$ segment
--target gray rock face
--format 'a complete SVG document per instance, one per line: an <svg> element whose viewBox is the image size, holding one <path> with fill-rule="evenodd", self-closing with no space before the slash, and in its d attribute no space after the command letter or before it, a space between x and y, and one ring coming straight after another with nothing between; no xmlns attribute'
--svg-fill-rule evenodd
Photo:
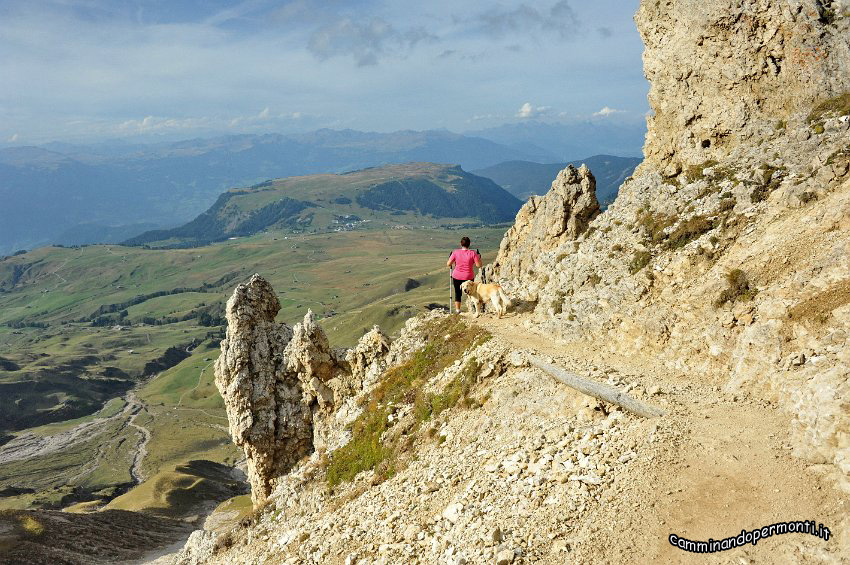
<svg viewBox="0 0 850 565"><path fill-rule="evenodd" d="M209 561L213 556L215 552L215 543L218 536L215 532L202 530L195 530L189 537L185 545L179 553L175 557L173 562L177 565L200 565Z"/></svg>
<svg viewBox="0 0 850 565"><path fill-rule="evenodd" d="M596 185L594 177L585 165L578 169L570 165L559 173L548 192L543 196L531 198L519 211L514 224L507 232L501 243L499 251L491 272L497 277L513 279L522 285L529 276L534 277L531 267L538 255L561 245L567 241L574 240L586 231L590 222L601 212L596 195Z"/></svg>
<svg viewBox="0 0 850 565"><path fill-rule="evenodd" d="M375 371L389 351L389 339L377 328L366 334L349 355L353 364L346 360L346 351L332 348L327 337L310 310L294 328L273 321L281 306L270 283L255 273L248 282L237 286L226 307L228 326L226 339L221 342L222 353L215 365L215 382L225 402L232 440L245 451L254 505L260 504L274 490L277 478L285 474L303 457L326 443L328 437L336 433L338 424L332 415L346 400L363 389L364 376Z"/></svg>
<svg viewBox="0 0 850 565"><path fill-rule="evenodd" d="M286 368L289 373L297 376L311 396L316 399L319 409L329 411L334 408L334 392L332 388L340 381L350 372L342 352L334 351L330 346L328 338L320 326L316 323L313 311L308 311L303 321L294 327L292 338L285 348Z"/></svg>
<svg viewBox="0 0 850 565"><path fill-rule="evenodd" d="M647 164L673 177L683 166L725 157L737 144L751 143L766 135L795 112L850 90L850 48L846 2L811 0L670 0L661 2L643 0L634 19L645 44L644 71L650 83L649 101L654 113L648 120L648 131L644 151Z"/></svg>

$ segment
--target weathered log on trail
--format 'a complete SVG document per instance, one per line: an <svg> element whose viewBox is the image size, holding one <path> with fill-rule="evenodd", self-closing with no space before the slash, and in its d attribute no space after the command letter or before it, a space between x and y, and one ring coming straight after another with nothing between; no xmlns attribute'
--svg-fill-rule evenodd
<svg viewBox="0 0 850 565"><path fill-rule="evenodd" d="M549 363L543 361L533 356L527 356L530 364L544 371L560 382L583 393L612 404L617 405L630 412L643 417L656 417L664 415L664 411L659 408L640 401L624 393L609 385L585 379Z"/></svg>

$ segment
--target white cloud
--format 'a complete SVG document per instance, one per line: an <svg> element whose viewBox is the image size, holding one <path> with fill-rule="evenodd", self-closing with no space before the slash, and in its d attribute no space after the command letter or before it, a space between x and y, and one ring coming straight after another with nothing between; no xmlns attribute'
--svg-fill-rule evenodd
<svg viewBox="0 0 850 565"><path fill-rule="evenodd" d="M477 114L479 115L474 115L470 118L466 120L466 123L471 123L481 121L501 119L505 117L495 114Z"/></svg>
<svg viewBox="0 0 850 565"><path fill-rule="evenodd" d="M611 115L625 112L624 110L620 110L616 109L606 106L598 111L593 113L593 116L606 117Z"/></svg>
<svg viewBox="0 0 850 565"><path fill-rule="evenodd" d="M101 133L117 133L126 135L177 132L183 131L188 132L219 131L236 129L255 132L266 131L272 131L278 128L283 128L297 120L319 118L315 115L308 115L299 111L288 113L273 114L268 106L258 114L237 116L199 117L175 118L171 117L147 116L141 119L130 119L112 126L108 124L102 124ZM77 122L81 126L86 126L85 122Z"/></svg>
<svg viewBox="0 0 850 565"><path fill-rule="evenodd" d="M540 106L536 107L532 106L530 102L526 102L520 107L515 116L517 118L524 119L528 119L548 114L551 108L547 106Z"/></svg>
<svg viewBox="0 0 850 565"><path fill-rule="evenodd" d="M129 133L145 133L186 130L192 130L210 126L210 119L206 117L192 118L167 118L152 116L150 115L140 120L134 119L124 121L118 127L118 131Z"/></svg>

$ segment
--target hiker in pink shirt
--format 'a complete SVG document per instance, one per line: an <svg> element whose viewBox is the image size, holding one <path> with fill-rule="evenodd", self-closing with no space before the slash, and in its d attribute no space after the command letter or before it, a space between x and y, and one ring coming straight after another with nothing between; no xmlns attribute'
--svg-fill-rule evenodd
<svg viewBox="0 0 850 565"><path fill-rule="evenodd" d="M470 239L464 236L461 240L461 248L453 251L447 263L450 269L454 263L454 269L451 274L453 284L455 292L455 313L459 314L461 309L461 299L462 293L460 287L463 282L474 279L475 275L473 266L481 267L481 259L479 254L474 250L469 249L470 243Z"/></svg>

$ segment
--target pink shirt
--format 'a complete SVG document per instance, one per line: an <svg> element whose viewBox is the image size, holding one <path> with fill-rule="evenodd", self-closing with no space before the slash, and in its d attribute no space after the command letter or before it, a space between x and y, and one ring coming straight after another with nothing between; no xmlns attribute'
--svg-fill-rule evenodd
<svg viewBox="0 0 850 565"><path fill-rule="evenodd" d="M448 262L455 261L455 267L451 275L454 278L458 280L470 280L474 279L474 273L473 269L476 259L480 260L480 256L472 249L455 249L452 253Z"/></svg>

